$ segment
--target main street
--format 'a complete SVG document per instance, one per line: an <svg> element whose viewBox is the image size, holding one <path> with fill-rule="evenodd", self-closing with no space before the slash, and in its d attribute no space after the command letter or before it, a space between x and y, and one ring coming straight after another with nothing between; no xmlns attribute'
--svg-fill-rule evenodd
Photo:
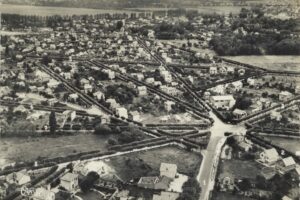
<svg viewBox="0 0 300 200"><path fill-rule="evenodd" d="M210 129L211 133L211 137L208 145L206 150L203 151L203 160L199 172L198 176L196 177L200 184L202 190L200 200L208 200L210 193L213 189L214 185L216 172L217 172L218 162L222 147L226 140L225 132L231 132L235 134L246 134L246 127L242 124L233 125L224 123L212 112L210 112L210 116L214 119L214 123Z"/></svg>

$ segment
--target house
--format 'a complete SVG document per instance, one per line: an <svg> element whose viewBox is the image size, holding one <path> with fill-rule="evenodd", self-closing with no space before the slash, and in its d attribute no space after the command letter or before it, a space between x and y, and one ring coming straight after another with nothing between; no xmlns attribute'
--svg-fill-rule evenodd
<svg viewBox="0 0 300 200"><path fill-rule="evenodd" d="M141 73L132 73L131 75L139 81L145 80L144 79L144 75Z"/></svg>
<svg viewBox="0 0 300 200"><path fill-rule="evenodd" d="M118 107L119 105L116 101L115 99L108 99L107 98L106 103L108 103L111 109L114 109Z"/></svg>
<svg viewBox="0 0 300 200"><path fill-rule="evenodd" d="M170 87L165 85L161 85L160 88L160 90L170 95L175 96L179 94L180 92L177 88L173 87Z"/></svg>
<svg viewBox="0 0 300 200"><path fill-rule="evenodd" d="M239 119L246 116L247 114L247 112L243 110L237 109L236 108L233 112L233 115L237 118Z"/></svg>
<svg viewBox="0 0 300 200"><path fill-rule="evenodd" d="M236 101L232 95L221 95L217 96L211 96L211 103L218 109L220 108L228 110L232 108L235 105Z"/></svg>
<svg viewBox="0 0 300 200"><path fill-rule="evenodd" d="M218 73L218 71L217 67L213 66L212 65L209 69L209 74L214 75Z"/></svg>
<svg viewBox="0 0 300 200"><path fill-rule="evenodd" d="M279 93L279 100L282 101L287 101L293 97L293 96L290 92L286 91L283 91Z"/></svg>
<svg viewBox="0 0 300 200"><path fill-rule="evenodd" d="M98 101L102 99L105 99L105 96L103 92L99 91L95 92L94 91L93 95Z"/></svg>
<svg viewBox="0 0 300 200"><path fill-rule="evenodd" d="M272 120L281 121L282 117L281 113L273 110L270 114L270 117Z"/></svg>
<svg viewBox="0 0 300 200"><path fill-rule="evenodd" d="M84 88L84 92L87 93L88 93L92 92L93 88L94 87L90 84L85 84L83 88Z"/></svg>
<svg viewBox="0 0 300 200"><path fill-rule="evenodd" d="M79 97L77 93L73 93L69 95L68 99L69 101L73 101L73 102L77 101L77 100Z"/></svg>
<svg viewBox="0 0 300 200"><path fill-rule="evenodd" d="M243 83L240 81L234 81L236 82L232 82L231 84L233 87L235 91L240 91L243 87Z"/></svg>
<svg viewBox="0 0 300 200"><path fill-rule="evenodd" d="M175 179L175 177L177 173L177 166L176 164L162 163L161 162L160 169L160 176L165 176L172 179Z"/></svg>
<svg viewBox="0 0 300 200"><path fill-rule="evenodd" d="M279 159L280 158L278 153L275 148L270 148L272 149L266 149L262 152L260 154L260 158L259 160L263 163L269 165L271 165L278 161Z"/></svg>
<svg viewBox="0 0 300 200"><path fill-rule="evenodd" d="M138 95L141 96L146 96L147 94L147 87L145 86L139 86L137 87Z"/></svg>
<svg viewBox="0 0 300 200"><path fill-rule="evenodd" d="M296 163L294 159L292 159L294 158L290 156L288 157L283 159L278 162L276 167L279 171L280 173L284 174L296 168Z"/></svg>
<svg viewBox="0 0 300 200"><path fill-rule="evenodd" d="M78 175L76 175L78 174L68 173L66 174L62 177L60 179L61 182L60 185L67 190L71 192L75 191L78 186Z"/></svg>
<svg viewBox="0 0 300 200"><path fill-rule="evenodd" d="M172 75L168 72L170 71L163 70L159 72L161 73L160 74L162 78L163 78L165 82L169 83L172 82Z"/></svg>
<svg viewBox="0 0 300 200"><path fill-rule="evenodd" d="M6 181L11 184L22 185L23 185L30 182L31 180L30 176L27 174L26 170L21 170L23 171L15 172L6 176Z"/></svg>
<svg viewBox="0 0 300 200"><path fill-rule="evenodd" d="M49 79L51 80L47 83L47 87L50 88L56 88L60 83L54 79Z"/></svg>
<svg viewBox="0 0 300 200"><path fill-rule="evenodd" d="M131 111L129 114L129 118L134 121L140 121L141 120L140 117L140 113L137 111Z"/></svg>
<svg viewBox="0 0 300 200"><path fill-rule="evenodd" d="M144 81L148 84L153 84L155 81L155 79L153 78L148 78Z"/></svg>
<svg viewBox="0 0 300 200"><path fill-rule="evenodd" d="M225 89L224 85L219 85L215 87L210 89L210 91L219 95L221 95L225 94Z"/></svg>
<svg viewBox="0 0 300 200"><path fill-rule="evenodd" d="M146 189L163 190L167 190L169 187L169 185L172 180L169 178L165 176L161 176L163 177L141 177L139 181L138 182L138 187L146 188Z"/></svg>
<svg viewBox="0 0 300 200"><path fill-rule="evenodd" d="M42 187L38 188L37 188L34 193L31 197L31 200L55 200L55 193L52 191L46 189Z"/></svg>
<svg viewBox="0 0 300 200"><path fill-rule="evenodd" d="M115 195L115 198L118 200L128 200L129 198L129 191L127 190L123 190L119 192Z"/></svg>
<svg viewBox="0 0 300 200"><path fill-rule="evenodd" d="M119 107L117 108L116 109L116 113L117 115L126 119L128 118L128 116L127 109L123 107Z"/></svg>
<svg viewBox="0 0 300 200"><path fill-rule="evenodd" d="M300 85L296 85L295 88L295 92L296 94L300 94Z"/></svg>
<svg viewBox="0 0 300 200"><path fill-rule="evenodd" d="M112 80L115 78L115 72L109 69L104 69L103 71L106 75L107 73L108 78Z"/></svg>
<svg viewBox="0 0 300 200"><path fill-rule="evenodd" d="M179 195L179 193L171 192L162 191L160 195L158 194L154 194L152 199L155 200L174 200L178 199Z"/></svg>
<svg viewBox="0 0 300 200"><path fill-rule="evenodd" d="M172 106L175 105L175 102L169 101L170 100L164 102L164 107L167 112L170 112L172 110Z"/></svg>
<svg viewBox="0 0 300 200"><path fill-rule="evenodd" d="M247 82L250 86L254 86L256 82L255 83L255 79L251 78L249 78L248 77Z"/></svg>

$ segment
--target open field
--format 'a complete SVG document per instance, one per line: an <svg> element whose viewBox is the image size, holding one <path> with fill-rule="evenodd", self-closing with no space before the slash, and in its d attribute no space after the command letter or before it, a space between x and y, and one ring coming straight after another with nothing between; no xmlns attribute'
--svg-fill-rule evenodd
<svg viewBox="0 0 300 200"><path fill-rule="evenodd" d="M70 155L68 154L97 150L106 151L106 142L110 135L101 136L92 134L78 134L78 135L54 137L27 138L0 138L0 161L2 160L3 163L0 162L2 164L18 161L24 161L28 160L31 161L35 160L39 157L47 157L51 158L56 157Z"/></svg>
<svg viewBox="0 0 300 200"><path fill-rule="evenodd" d="M257 175L258 175L260 171L259 164L253 161L249 161L230 159L232 160L222 160L221 164L220 165L220 174L226 173L227 174L231 174L233 177L238 178L244 178L255 179Z"/></svg>
<svg viewBox="0 0 300 200"><path fill-rule="evenodd" d="M253 199L248 197L233 195L228 193L222 192L214 192L213 195L212 200L255 200Z"/></svg>
<svg viewBox="0 0 300 200"><path fill-rule="evenodd" d="M275 144L287 150L296 153L294 152L300 151L300 139L292 139L276 137L268 136L269 137L264 137L269 140Z"/></svg>
<svg viewBox="0 0 300 200"><path fill-rule="evenodd" d="M199 12L197 13L210 14L216 13L219 14L230 14L230 13L234 14L238 14L240 11L242 7L240 6L195 6L197 7L187 8L187 10L196 10ZM159 7L154 7L150 8L134 8L130 10L147 11L165 11L166 8ZM168 9L167 10L174 10L179 8L167 8Z"/></svg>
<svg viewBox="0 0 300 200"><path fill-rule="evenodd" d="M109 165L113 167L118 175L124 180L130 180L134 178L138 178L142 176L159 175L159 170L161 162L176 164L178 168L178 172L186 174L191 174L197 171L202 161L202 156L198 154L189 152L180 148L174 147L165 147L142 152L129 154L124 156L115 157L109 160Z"/></svg>
<svg viewBox="0 0 300 200"><path fill-rule="evenodd" d="M111 10L97 9L77 8L58 7L38 6L32 6L20 5L2 4L0 8L0 13L16 14L27 15L38 15L42 16L61 15L86 15L84 14L92 15L108 13L130 13L133 11L119 10Z"/></svg>
<svg viewBox="0 0 300 200"><path fill-rule="evenodd" d="M292 71L300 72L300 56L225 56L225 58L231 59L240 62L250 64L267 69L273 70Z"/></svg>

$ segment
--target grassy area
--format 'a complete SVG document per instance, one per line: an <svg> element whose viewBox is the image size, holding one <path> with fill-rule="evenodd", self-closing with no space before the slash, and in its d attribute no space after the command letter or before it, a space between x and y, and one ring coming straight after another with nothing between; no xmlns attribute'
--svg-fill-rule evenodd
<svg viewBox="0 0 300 200"><path fill-rule="evenodd" d="M196 172L199 168L202 159L201 155L195 154L179 148L175 147L164 147L162 148L154 149L152 150L135 153L124 156L115 157L110 160L110 165L112 165L118 175L123 179L128 181L134 178L138 178L142 176L157 175L159 174L159 168L161 163L163 162L176 164L180 173L188 174L192 174Z"/></svg>
<svg viewBox="0 0 300 200"><path fill-rule="evenodd" d="M267 136L269 137L264 137L269 140L275 144L287 150L295 153L296 151L300 151L300 139L292 139L277 137Z"/></svg>
<svg viewBox="0 0 300 200"><path fill-rule="evenodd" d="M300 65L300 56L227 56L226 58L245 63L250 64L261 67L267 69L275 70L290 71L295 71L300 72L299 63Z"/></svg>
<svg viewBox="0 0 300 200"><path fill-rule="evenodd" d="M253 161L249 161L239 160L231 159L233 160L222 160L221 164L220 165L220 174L226 173L227 174L231 174L233 177L238 178L244 178L255 179L258 174L260 173L260 169L259 164Z"/></svg>
<svg viewBox="0 0 300 200"><path fill-rule="evenodd" d="M83 199L81 200L100 200L104 199L98 192L94 191L90 191L86 193L84 193L80 192L75 195L78 196L81 198Z"/></svg>
<svg viewBox="0 0 300 200"><path fill-rule="evenodd" d="M103 136L104 135L84 134L77 134L79 135L66 136L62 136L53 138L51 137L29 138L0 138L0 162L2 159L3 164L8 162L23 161L29 160L31 161L35 160L39 157L47 157L51 158L54 157L65 156L74 153L90 151L97 150L106 151L106 141L111 136L107 135Z"/></svg>
<svg viewBox="0 0 300 200"><path fill-rule="evenodd" d="M254 200L254 199L247 197L235 195L229 193L221 192L214 192L212 198L212 200Z"/></svg>

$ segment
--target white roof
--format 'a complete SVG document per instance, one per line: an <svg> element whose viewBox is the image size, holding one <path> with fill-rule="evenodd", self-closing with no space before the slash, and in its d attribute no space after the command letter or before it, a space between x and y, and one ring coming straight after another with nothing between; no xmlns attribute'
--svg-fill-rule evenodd
<svg viewBox="0 0 300 200"><path fill-rule="evenodd" d="M277 158L279 155L275 148L270 148L272 149L268 149L264 151L266 155L270 158Z"/></svg>
<svg viewBox="0 0 300 200"><path fill-rule="evenodd" d="M283 159L282 160L285 166L289 166L294 165L296 164L293 158L291 156Z"/></svg>
<svg viewBox="0 0 300 200"><path fill-rule="evenodd" d="M212 99L216 101L217 99L217 101L220 100L235 100L233 96L231 95L222 95L218 96L212 96Z"/></svg>

